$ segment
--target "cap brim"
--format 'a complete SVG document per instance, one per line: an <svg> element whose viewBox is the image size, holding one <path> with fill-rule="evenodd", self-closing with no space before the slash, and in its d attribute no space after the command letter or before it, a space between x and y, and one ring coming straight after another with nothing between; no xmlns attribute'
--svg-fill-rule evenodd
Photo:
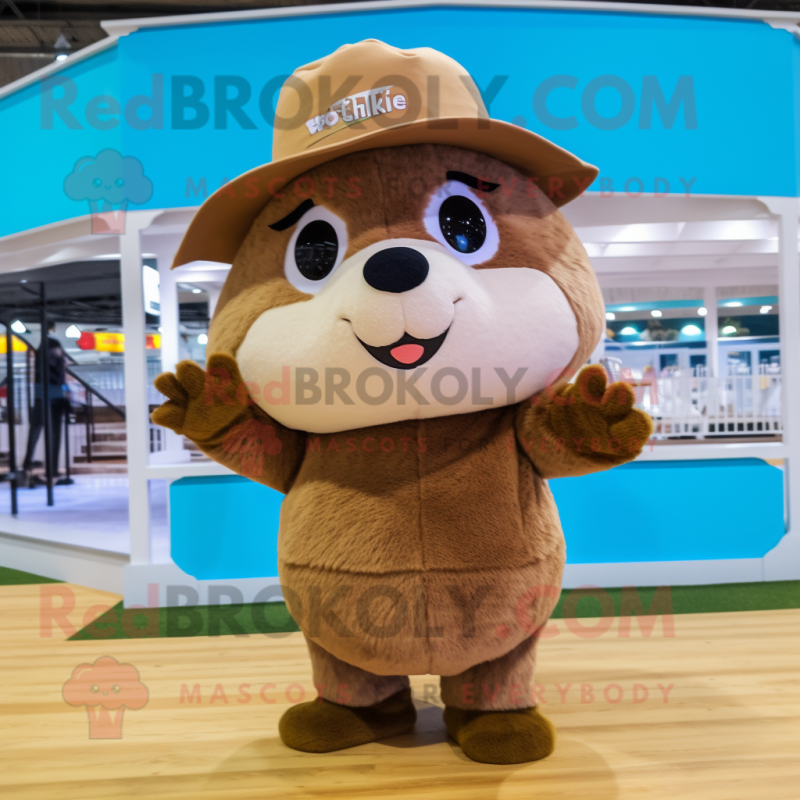
<svg viewBox="0 0 800 800"><path fill-rule="evenodd" d="M417 144L441 144L461 147L481 152L510 164L527 176L538 179L538 185L556 206L562 206L579 196L598 175L597 168L531 131L499 120L468 118L450 118L416 121L367 133L260 166L241 175L218 190L202 204L189 226L173 262L173 267L200 260L230 264L259 213L285 184L308 170L346 154L378 148Z"/></svg>

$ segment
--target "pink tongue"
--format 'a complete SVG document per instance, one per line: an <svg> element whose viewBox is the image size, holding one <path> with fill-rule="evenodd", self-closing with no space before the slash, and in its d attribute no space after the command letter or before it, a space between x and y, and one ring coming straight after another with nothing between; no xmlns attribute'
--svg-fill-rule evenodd
<svg viewBox="0 0 800 800"><path fill-rule="evenodd" d="M416 344L405 344L393 348L390 352L393 357L398 361L404 364L412 364L420 359L425 352L423 346Z"/></svg>

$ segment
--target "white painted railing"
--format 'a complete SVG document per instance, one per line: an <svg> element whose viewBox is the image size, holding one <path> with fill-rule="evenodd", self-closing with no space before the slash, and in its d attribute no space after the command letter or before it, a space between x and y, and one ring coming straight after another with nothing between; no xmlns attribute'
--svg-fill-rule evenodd
<svg viewBox="0 0 800 800"><path fill-rule="evenodd" d="M720 377L713 377L684 369L665 377L636 380L630 380L637 397L637 405L654 418L656 438L686 437L697 438L728 436L773 436L782 432L781 409L781 374L764 370L758 375L739 374Z"/></svg>

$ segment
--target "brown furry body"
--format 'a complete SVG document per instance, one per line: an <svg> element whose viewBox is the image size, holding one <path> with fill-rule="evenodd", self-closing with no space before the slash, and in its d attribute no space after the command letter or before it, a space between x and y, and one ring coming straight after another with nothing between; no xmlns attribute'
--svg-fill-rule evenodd
<svg viewBox="0 0 800 800"><path fill-rule="evenodd" d="M248 476L286 493L279 534L279 570L289 607L309 639L315 674L322 696L358 707L381 701L406 685L405 675L430 673L456 677L442 688L449 706L504 708L534 703L506 696L469 701L459 687L469 681L531 682L537 629L546 622L557 600L566 551L557 511L545 479L606 469L635 457L651 432L649 418L634 409L631 388L618 384L606 390L604 376L593 368L575 385L566 384L591 353L603 327L603 301L582 245L559 211L514 168L487 156L453 147L423 145L362 152L334 161L303 176L315 203L329 207L348 222L348 257L379 241L401 238L431 240L420 219L426 203L448 170L459 170L502 185L484 199L498 226L500 246L493 259L475 269L515 268L545 271L565 294L577 322L580 345L551 388L531 401L469 413L409 420L320 436L286 428L255 405L202 399L206 377L197 367L181 366L176 375L159 378L158 387L171 398L153 418L193 439L209 456L242 473L242 455L223 443L232 427L255 419L280 442ZM268 226L296 207L300 197L288 188L266 206L241 247L220 298L210 332L209 375L221 367L233 377L224 390L231 399L240 380L234 357L252 324L268 310L312 299L289 284L283 273L283 256L291 231L276 232ZM350 685L346 697L339 695L337 685Z"/></svg>
<svg viewBox="0 0 800 800"><path fill-rule="evenodd" d="M470 414L399 423L309 439L320 447L307 453L283 507L279 543L280 579L307 603L316 588L323 602L348 587L333 608L342 625L339 631L324 622L313 633L315 640L336 657L375 674L457 674L475 664L501 657L547 620L557 599L565 553L557 512L547 485L515 444L515 407ZM517 602L533 586L552 586L552 591L530 603L531 624L522 629L515 617ZM299 617L307 628L309 614ZM367 604L370 591L376 598Z"/></svg>

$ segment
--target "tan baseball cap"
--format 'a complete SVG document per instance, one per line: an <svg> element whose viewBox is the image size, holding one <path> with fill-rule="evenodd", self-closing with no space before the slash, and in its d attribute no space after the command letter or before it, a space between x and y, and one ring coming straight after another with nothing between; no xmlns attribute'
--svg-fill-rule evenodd
<svg viewBox="0 0 800 800"><path fill-rule="evenodd" d="M211 195L197 211L177 252L173 267L199 260L231 263L257 215L285 184L310 169L344 155L370 149L423 143L453 145L487 154L510 164L537 181L540 188L559 207L581 194L596 177L599 170L537 134L515 125L490 118L475 82L458 62L431 48L401 50L373 38L338 48L333 54L297 69L282 86L275 111L272 161L239 176Z"/></svg>

